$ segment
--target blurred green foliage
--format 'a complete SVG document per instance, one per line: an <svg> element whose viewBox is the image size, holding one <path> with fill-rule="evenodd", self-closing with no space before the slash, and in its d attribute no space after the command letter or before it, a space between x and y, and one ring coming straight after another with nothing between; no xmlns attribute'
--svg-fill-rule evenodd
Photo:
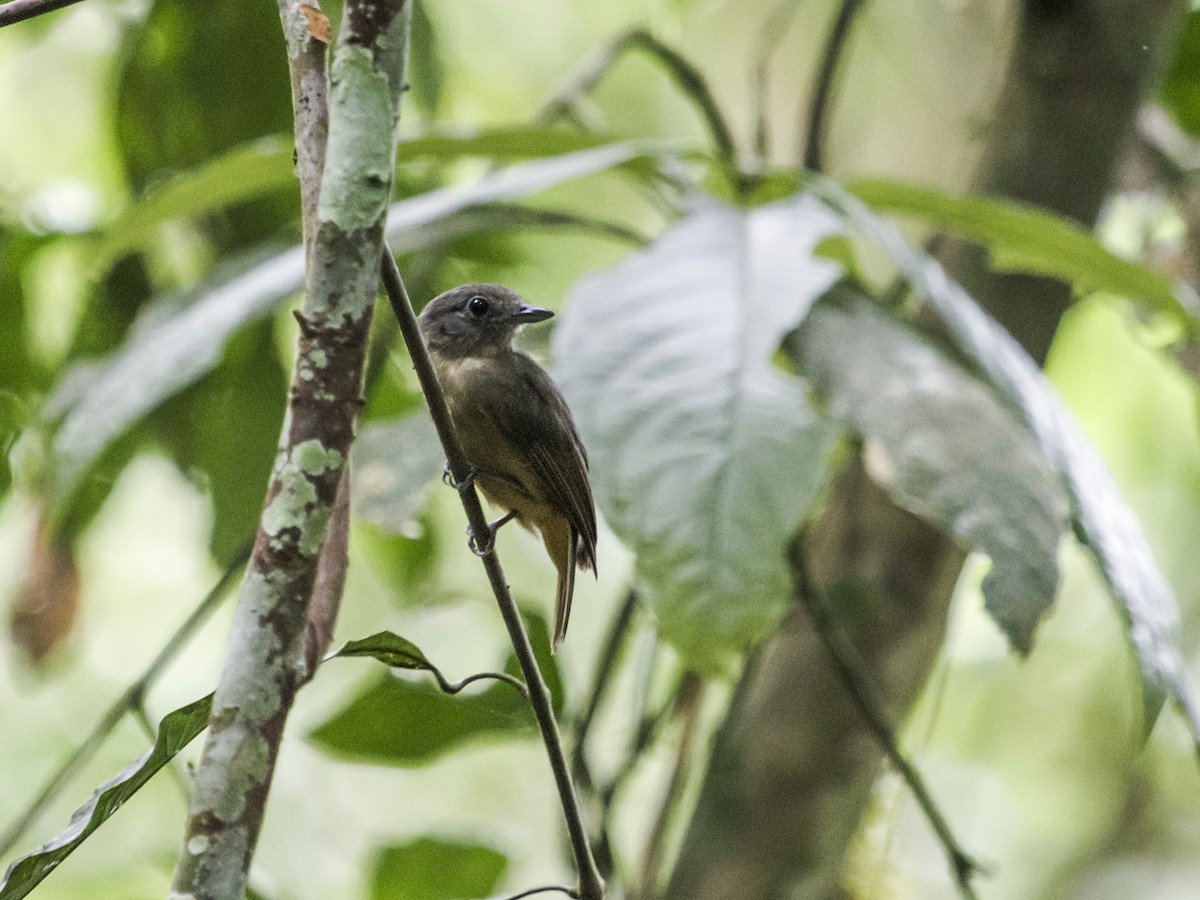
<svg viewBox="0 0 1200 900"><path fill-rule="evenodd" d="M214 363L182 387L124 384L150 394L146 410L106 444L68 496L56 494L53 445L63 397L94 383L102 366L299 237L288 78L273 4L94 1L0 33L0 169L0 524L0 598L18 591L29 536L46 516L79 550L86 623L42 683L0 649L14 677L0 684L0 715L12 725L0 756L0 826L7 821L180 618L255 525L282 420L294 325L281 308L291 287L210 337ZM632 244L578 222L591 218L654 238L708 194L747 209L796 194L795 135L830 3L807 6L778 33L761 94L755 79L775 3L468 1L418 4L397 182L399 199L448 204L407 231L402 265L417 303L455 282L498 279L551 307L579 280L626 257ZM1044 214L962 194L1005 61L1005 17L980 15L977 4L869 4L845 71L829 151L839 174L882 178L859 186L865 200L988 244L998 264L1070 277L1084 300L1065 321L1049 370L1116 474L1181 600L1185 650L1195 646L1200 588L1192 549L1200 538L1200 466L1195 385L1163 350L1195 321L1170 281ZM988 898L1126 897L1132 867L1138 896L1165 899L1181 874L1195 884L1194 841L1200 798L1186 733L1170 715L1140 751L1135 670L1092 564L1068 546L1061 592L1025 666L1015 663L980 610L979 577L963 581L940 671L909 725L907 738L967 843L997 865ZM360 896L438 900L542 883L559 867L558 821L525 703L510 685L475 686L449 697L422 674L372 674L373 663L335 661L305 691L288 733L301 737L283 753L258 862L261 897ZM342 638L395 628L461 676L506 656L483 578L464 545L453 493L438 486L436 463L391 523L356 521ZM694 108L645 57L620 61L566 123L537 123L538 112L615 32L645 23L702 68L743 149L761 115L770 130L760 176L745 193L713 159ZM38 897L161 897L178 847L179 792L159 778L38 890ZM907 803L882 790L850 879L862 897L949 897L933 849ZM591 663L615 597L625 594L630 564L606 534L599 587L586 580L563 655L550 658L544 623L534 615L535 642L564 719L576 719L588 696ZM592 738L601 769L614 768L646 700L675 675L670 650L634 655ZM420 409L407 361L381 320L363 416L364 433ZM1200 14L1190 13L1160 99L1185 132L1200 133ZM634 860L665 780L661 744L630 763L640 781L620 796L617 853ZM224 642L217 628L150 695L151 709L173 709L212 688ZM78 802L145 747L132 727L38 823L40 837L56 834ZM536 542L510 526L499 539L517 593L543 604L553 577ZM883 284L895 271L858 237L835 236L837 260ZM666 138L670 150L631 151L618 165L617 139ZM521 213L573 215L572 227ZM486 171L498 180L464 200ZM524 160L545 164L518 171L496 168Z"/></svg>

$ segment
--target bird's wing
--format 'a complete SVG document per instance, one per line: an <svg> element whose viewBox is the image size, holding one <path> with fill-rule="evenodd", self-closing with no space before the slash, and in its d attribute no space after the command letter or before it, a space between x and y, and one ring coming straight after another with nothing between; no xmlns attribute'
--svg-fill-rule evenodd
<svg viewBox="0 0 1200 900"><path fill-rule="evenodd" d="M506 437L530 464L548 495L544 498L566 514L579 536L579 564L586 568L594 568L597 531L594 503L587 475L588 464L586 452L580 440L570 411L561 395L545 371L526 355L514 352L514 365L505 369L513 374L512 389L504 392L503 408L497 411L497 424Z"/></svg>

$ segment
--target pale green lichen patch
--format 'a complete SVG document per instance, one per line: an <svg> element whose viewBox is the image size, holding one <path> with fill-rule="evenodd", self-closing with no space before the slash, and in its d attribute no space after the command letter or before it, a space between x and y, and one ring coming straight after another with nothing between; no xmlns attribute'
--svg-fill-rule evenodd
<svg viewBox="0 0 1200 900"><path fill-rule="evenodd" d="M328 449L314 438L297 444L293 451L293 458L297 460L299 467L305 472L311 475L318 476L340 467L342 460L342 454L337 449Z"/></svg>
<svg viewBox="0 0 1200 900"><path fill-rule="evenodd" d="M203 795L207 801L208 810L220 820L229 823L238 821L245 811L248 795L267 780L270 764L270 750L266 740L257 730L238 728L212 734L205 748L205 765L200 769L207 769L222 775L220 783L208 787L217 789L204 791ZM197 794L206 786L201 783L201 770L197 770Z"/></svg>
<svg viewBox="0 0 1200 900"><path fill-rule="evenodd" d="M346 44L339 46L332 65L328 143L318 211L319 219L332 223L347 233L374 225L382 219L390 193L393 146L392 138L393 124L391 89L386 75L375 69L372 52L360 46Z"/></svg>
<svg viewBox="0 0 1200 900"><path fill-rule="evenodd" d="M314 553L319 550L330 511L320 503L312 479L340 467L343 457L339 451L325 448L319 440L311 439L297 445L277 464L276 479L281 487L262 514L262 527L276 542L286 529L298 529L300 533L299 548L303 553Z"/></svg>

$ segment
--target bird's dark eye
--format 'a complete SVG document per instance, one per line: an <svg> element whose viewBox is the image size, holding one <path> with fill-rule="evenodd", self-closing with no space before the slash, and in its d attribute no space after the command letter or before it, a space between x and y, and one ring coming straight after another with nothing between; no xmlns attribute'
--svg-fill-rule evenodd
<svg viewBox="0 0 1200 900"><path fill-rule="evenodd" d="M474 316L480 318L486 315L490 308L487 299L481 296L472 296L467 303L467 310Z"/></svg>

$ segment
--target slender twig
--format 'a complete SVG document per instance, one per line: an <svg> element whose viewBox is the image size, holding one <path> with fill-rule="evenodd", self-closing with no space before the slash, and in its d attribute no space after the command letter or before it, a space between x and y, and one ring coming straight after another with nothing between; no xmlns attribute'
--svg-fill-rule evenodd
<svg viewBox="0 0 1200 900"><path fill-rule="evenodd" d="M581 792L592 797L598 797L599 793L587 759L586 744L600 705L627 646L637 602L637 592L631 589L611 624L597 661L595 673L591 681L592 688L583 712L575 726L574 744L571 759L571 771ZM611 850L611 841L607 831L607 816L602 814L595 849L597 864L603 878L609 879L615 872L615 862Z"/></svg>
<svg viewBox="0 0 1200 900"><path fill-rule="evenodd" d="M910 789L946 852L961 895L968 900L975 900L976 894L971 883L973 876L984 872L984 868L961 847L919 773L899 749L894 732L882 710L882 705L875 693L851 643L833 620L815 586L811 582L806 565L799 558L794 566L797 581L796 590L833 665L859 711L892 765Z"/></svg>
<svg viewBox="0 0 1200 900"><path fill-rule="evenodd" d="M351 466L349 460L344 467L333 505L327 535L319 558L315 580L306 616L305 635L306 680L312 679L331 641L344 590L349 564L350 489Z"/></svg>
<svg viewBox="0 0 1200 900"><path fill-rule="evenodd" d="M754 145L760 167L765 163L768 152L769 137L766 104L769 65L772 57L788 31L790 24L801 5L800 0L783 0L767 17L760 32L758 50L756 54L755 76L752 86L752 106L755 111L755 126Z"/></svg>
<svg viewBox="0 0 1200 900"><path fill-rule="evenodd" d="M658 896L658 887L667 837L689 775L700 717L705 681L698 673L688 671L684 676L672 710L672 716L681 718L683 723L676 752L675 765L645 849L642 866L640 898L652 898Z"/></svg>
<svg viewBox="0 0 1200 900"><path fill-rule="evenodd" d="M219 605L247 562L251 551L248 545L241 549L217 582L170 638L145 670L106 711L92 731L50 777L22 814L11 824L0 839L0 858L6 855L24 835L30 825L69 779L91 758L128 712L139 706L149 687L156 682L162 671L188 643Z"/></svg>
<svg viewBox="0 0 1200 900"><path fill-rule="evenodd" d="M631 625L638 601L637 591L632 589L627 592L625 599L611 623L596 663L590 695L575 727L575 748L573 756L582 756L596 715L626 648Z"/></svg>
<svg viewBox="0 0 1200 900"><path fill-rule="evenodd" d="M703 76L697 68L678 52L643 29L635 28L619 34L597 52L569 84L542 107L535 120L544 123L550 123L562 117L577 104L582 97L590 93L606 73L630 50L640 49L660 62L698 109L707 126L722 164L741 186L742 181L738 167L736 143Z"/></svg>
<svg viewBox="0 0 1200 900"><path fill-rule="evenodd" d="M0 6L0 27L9 25L45 14L72 5L81 0L12 0Z"/></svg>
<svg viewBox="0 0 1200 900"><path fill-rule="evenodd" d="M518 690L527 700L529 696L528 686L519 679L506 673L488 672L477 673L467 677L456 683L451 683L445 680L438 671L435 675L440 687L445 693L453 695L458 693L471 684L483 680L493 680L509 684Z"/></svg>
<svg viewBox="0 0 1200 900"><path fill-rule="evenodd" d="M611 823L616 797L635 771L647 748L655 742L669 720L682 684L671 692L671 698L655 712L643 715L636 730L635 736L621 765L608 783L598 791L602 817L598 830L599 840L597 855L606 860L610 871L615 869L614 857L610 840Z"/></svg>
<svg viewBox="0 0 1200 900"><path fill-rule="evenodd" d="M822 172L824 165L823 155L829 107L833 85L854 18L863 6L864 0L842 0L837 16L831 29L821 59L818 74L809 106L804 149L804 167L811 171Z"/></svg>
<svg viewBox="0 0 1200 900"><path fill-rule="evenodd" d="M566 894L568 896L575 896L574 891L570 888L564 886L552 885L533 888L522 891L516 894L507 896L504 900L518 900L544 893L555 892Z"/></svg>
<svg viewBox="0 0 1200 900"><path fill-rule="evenodd" d="M588 839L572 777L565 758L548 688L539 668L525 628L511 594L493 544L480 555L528 689L529 701L538 723L561 801L579 878L579 896L584 900L598 900L604 896L604 883L598 871ZM473 534L487 534L488 524L477 493L470 480L470 466L455 431L446 402L421 336L417 319L393 255L385 246L382 262L382 280L419 380L445 453L450 474L460 487L459 494Z"/></svg>

